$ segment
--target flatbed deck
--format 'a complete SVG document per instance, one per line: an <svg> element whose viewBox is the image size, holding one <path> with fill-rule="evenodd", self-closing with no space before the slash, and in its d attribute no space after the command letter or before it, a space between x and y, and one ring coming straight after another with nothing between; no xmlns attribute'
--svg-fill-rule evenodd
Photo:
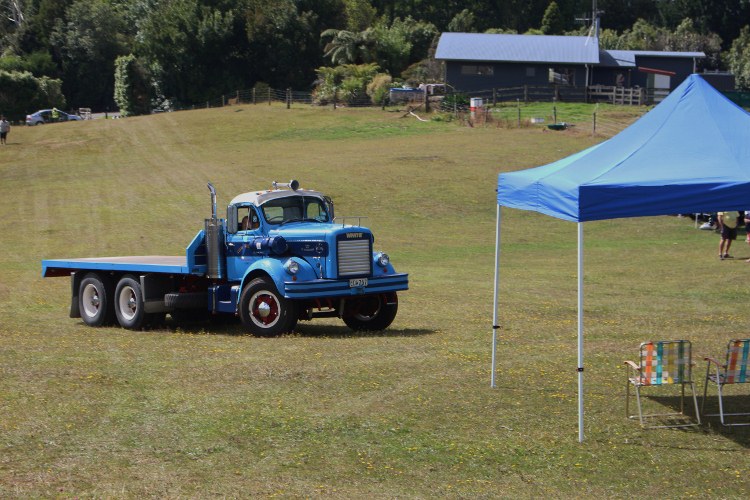
<svg viewBox="0 0 750 500"><path fill-rule="evenodd" d="M191 274L185 256L117 256L115 257L81 258L65 259L50 259L42 261L42 277L51 277L69 275L72 270L97 270L131 272L165 273L170 274Z"/></svg>

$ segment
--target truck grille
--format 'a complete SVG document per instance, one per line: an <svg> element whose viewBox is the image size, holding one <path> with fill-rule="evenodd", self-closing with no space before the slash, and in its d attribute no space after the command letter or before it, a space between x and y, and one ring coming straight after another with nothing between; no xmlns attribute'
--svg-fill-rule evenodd
<svg viewBox="0 0 750 500"><path fill-rule="evenodd" d="M339 277L354 276L369 276L371 271L371 259L370 240L369 239L351 240L340 240L337 242L338 264L338 273Z"/></svg>

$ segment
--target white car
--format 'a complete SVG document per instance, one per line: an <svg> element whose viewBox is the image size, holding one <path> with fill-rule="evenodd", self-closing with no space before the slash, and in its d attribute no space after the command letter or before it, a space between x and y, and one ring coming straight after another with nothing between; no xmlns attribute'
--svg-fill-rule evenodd
<svg viewBox="0 0 750 500"><path fill-rule="evenodd" d="M53 109L46 109L44 110L40 110L32 114L26 116L26 124L30 126L35 125L59 122L72 121L78 121L83 119L80 116L66 113L62 111L57 110L57 117L53 117Z"/></svg>

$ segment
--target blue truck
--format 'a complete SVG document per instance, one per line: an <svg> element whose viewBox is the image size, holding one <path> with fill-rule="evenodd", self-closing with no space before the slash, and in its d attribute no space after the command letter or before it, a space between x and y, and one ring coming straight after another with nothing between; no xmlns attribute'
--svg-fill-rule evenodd
<svg viewBox="0 0 750 500"><path fill-rule="evenodd" d="M272 189L239 194L228 204L226 219L217 217L216 189L210 184L212 215L186 248L185 256L130 256L95 258L50 259L42 261L42 277L70 276L71 282L70 316L94 327L117 323L126 329L138 329L163 321L168 313L176 321L202 315L237 315L246 329L256 336L276 336L294 329L298 321L322 317L337 317L354 330L383 330L393 322L398 310L397 292L408 289L408 275L395 271L387 254L373 249L374 239L372 232L361 224L362 217L334 218L333 200L317 191L304 189L294 180L288 183L272 183Z"/></svg>

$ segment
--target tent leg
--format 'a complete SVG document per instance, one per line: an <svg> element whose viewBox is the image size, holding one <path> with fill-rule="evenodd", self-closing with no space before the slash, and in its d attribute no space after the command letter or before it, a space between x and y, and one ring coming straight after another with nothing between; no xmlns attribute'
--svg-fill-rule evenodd
<svg viewBox="0 0 750 500"><path fill-rule="evenodd" d="M495 378L496 366L496 352L497 330L499 329L498 320L498 299L499 277L500 247L501 212L501 207L498 203L496 219L497 220L496 235L494 282L493 307L493 320L492 343L491 379L491 387L496 388Z"/></svg>
<svg viewBox="0 0 750 500"><path fill-rule="evenodd" d="M578 388L578 414L579 442L583 442L584 438L583 405L583 308L583 223L578 222L578 262L577 266L578 282L578 350L577 358Z"/></svg>

